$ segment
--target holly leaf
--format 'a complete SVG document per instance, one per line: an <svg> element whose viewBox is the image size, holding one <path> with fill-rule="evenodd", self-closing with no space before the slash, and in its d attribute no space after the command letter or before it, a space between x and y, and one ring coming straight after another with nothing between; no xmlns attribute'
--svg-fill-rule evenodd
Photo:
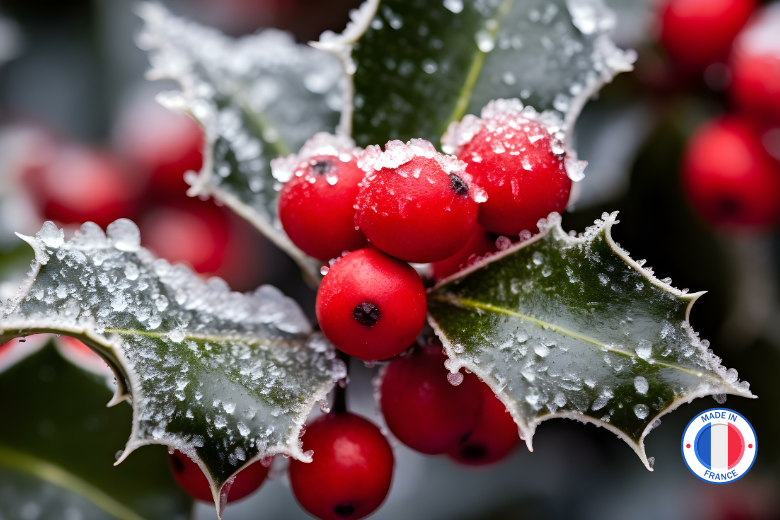
<svg viewBox="0 0 780 520"><path fill-rule="evenodd" d="M317 132L334 132L344 104L345 73L338 59L326 52L295 43L291 35L273 28L237 39L228 38L215 30L174 16L159 4L143 3L137 11L146 24L138 40L139 46L148 52L152 67L146 76L150 79L168 79L178 82L180 90L162 93L157 99L166 107L188 113L202 126L205 134L204 162L201 172L188 174L189 196L214 197L251 222L272 241L296 260L311 281L318 281L320 263L304 254L291 242L282 229L277 216L276 204L281 181L273 176L270 160L296 151Z"/></svg>
<svg viewBox="0 0 780 520"><path fill-rule="evenodd" d="M188 518L193 503L179 488L168 470L165 450L161 448L145 450L118 468L112 467L116 453L125 443L132 412L127 404L106 410L105 403L112 393L103 378L84 371L65 360L48 340L35 337L30 341L0 348L0 395L14 397L0 400L0 415L12 419L12 427L0 428L0 518L68 518L138 520L182 520ZM8 367L2 360L22 354L25 358Z"/></svg>
<svg viewBox="0 0 780 520"><path fill-rule="evenodd" d="M354 138L360 146L398 139L423 138L436 143L452 121L459 121L466 113L477 114L488 101L498 98L519 98L538 110L553 109L565 115L566 127L571 130L580 111L589 98L621 71L631 70L636 53L619 50L606 34L614 24L614 15L598 0L503 0L499 2L484 2L480 0L383 0L365 35L355 45L354 59L357 65L354 81L356 90L354 124Z"/></svg>
<svg viewBox="0 0 780 520"><path fill-rule="evenodd" d="M726 369L689 324L691 305L704 293L691 294L672 288L670 279L658 280L642 261L636 262L612 239L611 230L618 213L606 214L578 237L565 234L560 225L560 216L554 213L539 222L540 233L439 283L429 293L429 321L444 345L449 358L448 367L453 373L464 367L481 377L507 406L530 450L537 425L545 420L562 416L607 428L629 444L649 470L653 461L646 456L643 440L665 414L700 396L727 394L753 398L748 383L739 381L735 369Z"/></svg>
<svg viewBox="0 0 780 520"><path fill-rule="evenodd" d="M335 381L345 376L345 368L323 336L314 333L298 305L271 286L262 286L253 294L232 293L223 280L213 278L205 282L183 265L172 266L141 248L138 228L126 219L109 225L107 237L97 225L86 223L76 237L66 242L62 231L48 221L35 237L23 237L36 251L31 273L16 297L0 308L0 342L34 333L52 333L73 336L93 348L114 369L118 384L112 405L128 399L133 405L132 430L120 462L142 445L162 444L189 454L202 467L211 484L218 511L222 510L232 477L249 463L281 453L306 461L311 455L302 453L299 432L315 402L325 399Z"/></svg>

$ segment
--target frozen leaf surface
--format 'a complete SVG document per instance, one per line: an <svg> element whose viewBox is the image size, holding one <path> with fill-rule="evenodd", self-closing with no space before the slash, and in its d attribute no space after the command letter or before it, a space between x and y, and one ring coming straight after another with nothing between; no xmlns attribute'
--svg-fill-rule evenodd
<svg viewBox="0 0 780 520"><path fill-rule="evenodd" d="M148 52L152 67L148 74L149 79L172 79L180 84L181 90L161 94L158 99L165 106L187 112L201 124L206 136L203 169L196 174L189 174L190 195L213 196L249 220L279 246L293 256L307 273L318 276L319 264L305 255L289 241L278 222L276 202L281 183L272 176L270 160L296 151L317 132L334 132L344 103L345 73L338 59L327 52L296 43L289 34L272 29L238 39L231 39L214 30L174 16L160 5L145 3L138 8L146 25L137 42Z"/></svg>
<svg viewBox="0 0 780 520"><path fill-rule="evenodd" d="M140 246L140 234L132 221L119 220L108 227L108 237L96 224L85 224L75 238L66 242L60 229L48 222L35 237L24 237L36 251L31 274L15 298L0 308L0 344L14 337L41 332L69 335L80 339L97 351L117 373L118 387L112 404L128 398L133 406L132 433L120 461L139 446L161 443L192 455L212 481L216 503L220 503L220 488L238 471L251 461L280 453L304 460L309 458L300 449L299 431L315 402L324 398L335 382L344 375L343 363L334 358L332 347L319 335L314 333L298 305L271 286L262 286L253 294L232 293L223 280L214 278L204 282L187 268L157 259Z"/></svg>
<svg viewBox="0 0 780 520"><path fill-rule="evenodd" d="M448 367L453 373L463 366L483 378L507 406L530 450L537 425L548 418L563 417L593 423L613 431L635 450L644 464L651 470L644 448L644 439L659 418L681 404L706 395L730 394L753 398L747 383L738 381L736 370L725 368L687 321L692 304L704 293L687 294L654 277L651 270L634 261L612 239L610 231L617 213L604 216L577 238L563 232L557 213L540 222L540 233L440 283L429 293L429 321L443 342L449 357Z"/></svg>
<svg viewBox="0 0 780 520"><path fill-rule="evenodd" d="M9 519L60 518L143 520L185 520L193 503L177 486L168 469L165 448L146 449L118 468L114 468L115 454L125 443L132 412L127 404L106 410L105 403L111 394L101 378L84 371L65 360L54 347L51 338L37 337L25 343L0 348L0 395L14 397L0 400L0 416L14 419L0 430L0 517ZM9 354L9 348L27 356L12 366L4 366L1 360Z"/></svg>
<svg viewBox="0 0 780 520"><path fill-rule="evenodd" d="M560 111L570 129L584 103L617 73L631 69L636 54L618 49L606 34L614 24L614 15L598 0L386 0L381 3L368 31L355 45L355 140L362 146L398 139L423 138L437 143L451 121L460 120L465 113L475 114L493 98L517 98L540 111L551 109Z"/></svg>

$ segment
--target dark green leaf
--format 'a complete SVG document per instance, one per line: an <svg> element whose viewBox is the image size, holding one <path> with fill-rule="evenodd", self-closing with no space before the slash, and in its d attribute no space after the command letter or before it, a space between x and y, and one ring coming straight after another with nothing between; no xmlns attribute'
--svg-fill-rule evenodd
<svg viewBox="0 0 780 520"><path fill-rule="evenodd" d="M116 452L124 446L132 416L131 406L121 405L107 410L105 404L112 393L102 378L86 372L63 359L48 341L42 349L32 341L12 347L29 356L4 371L0 367L0 416L8 419L0 430L0 518L66 518L140 520L174 520L188 518L193 503L177 486L168 469L165 450L161 447L145 450L120 467L113 467ZM2 357L6 356L10 347L5 347Z"/></svg>
<svg viewBox="0 0 780 520"><path fill-rule="evenodd" d="M299 432L314 403L325 398L335 381L344 375L343 362L334 359L332 348L322 336L314 333L298 305L271 286L263 286L252 294L231 293L222 279L203 281L183 265L171 266L140 247L140 234L132 221L120 220L108 227L108 237L94 224L85 224L76 238L65 243L62 231L49 222L34 238L25 237L36 252L31 275L15 299L0 308L0 341L40 332L70 335L87 343L111 365L119 383L113 404L131 396L134 410L131 434L122 459L137 448L149 444L164 444L193 454L212 481L216 501L223 483L249 462L280 453L307 460L300 447Z"/></svg>
<svg viewBox="0 0 780 520"><path fill-rule="evenodd" d="M748 383L738 381L736 370L722 367L719 360L691 328L688 319L691 306L703 293L687 294L654 277L651 270L634 261L611 238L610 231L617 214L607 215L577 238L566 234L560 226L560 218L556 213L540 223L541 233L468 269L432 288L429 297L429 320L446 347L452 372L465 367L485 380L508 407L531 450L533 433L541 421L559 416L594 423L613 431L636 450L643 463L650 468L644 449L644 439L660 416L697 397L727 393L752 398Z"/></svg>
<svg viewBox="0 0 780 520"><path fill-rule="evenodd" d="M354 58L356 62L354 136L359 145L382 144L391 139L423 138L437 143L451 121L459 120L467 113L477 114L488 101L498 98L519 98L538 110L555 109L566 115L566 123L571 127L584 103L619 71L630 70L635 54L618 50L605 34L614 22L612 15L598 0L383 0L370 28L355 46Z"/></svg>

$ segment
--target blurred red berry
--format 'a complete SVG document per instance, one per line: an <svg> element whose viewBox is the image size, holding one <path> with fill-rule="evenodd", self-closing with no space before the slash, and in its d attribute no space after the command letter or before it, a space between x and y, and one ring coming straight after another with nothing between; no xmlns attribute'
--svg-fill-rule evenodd
<svg viewBox="0 0 780 520"><path fill-rule="evenodd" d="M423 328L426 315L426 294L420 277L412 267L373 248L366 248L348 254L333 265L325 276L318 290L316 304L316 315L323 332L338 349L352 356L367 360L387 359L402 352L412 344Z"/></svg>
<svg viewBox="0 0 780 520"><path fill-rule="evenodd" d="M201 501L213 503L214 499L207 479L199 466L186 455L178 451L174 451L168 458L171 471L180 488L194 498ZM227 499L228 503L237 501L251 494L261 486L267 476L268 468L263 466L260 462L255 462L238 473L229 490Z"/></svg>
<svg viewBox="0 0 780 520"><path fill-rule="evenodd" d="M375 162L371 162L371 154L377 150L367 150L367 159L360 158L368 172L358 195L355 222L373 245L384 252L408 262L424 263L442 260L454 254L466 243L476 223L478 207L473 187L469 185L470 178L454 158L438 154L429 142L415 138L408 145L395 140L388 143L384 153L379 153Z"/></svg>
<svg viewBox="0 0 780 520"><path fill-rule="evenodd" d="M353 156L346 162L335 156L321 155L305 159L294 172L291 179L284 185L279 197L278 211L283 228L293 242L306 253L325 262L340 256L343 252L363 248L367 243L366 238L361 231L355 229L355 203L359 189L358 185L365 174L357 165L357 160Z"/></svg>
<svg viewBox="0 0 780 520"><path fill-rule="evenodd" d="M225 210L209 202L192 199L167 206L157 206L148 210L141 219L139 225L144 246L151 250L154 254L173 263L182 262L189 264L197 273L212 274L218 271L225 260L225 251L231 236L230 222Z"/></svg>
<svg viewBox="0 0 780 520"><path fill-rule="evenodd" d="M190 116L181 112L169 110L150 98L144 97L129 103L120 116L116 132L117 145L121 153L149 176L152 195L171 194L183 194L188 188L183 175L189 170L198 171L202 168L202 151L205 144L203 131L197 122Z"/></svg>
<svg viewBox="0 0 780 520"><path fill-rule="evenodd" d="M759 14L740 34L735 41L730 62L732 71L731 94L736 104L743 110L757 120L780 127L780 5L775 4L762 9Z"/></svg>
<svg viewBox="0 0 780 520"><path fill-rule="evenodd" d="M701 216L713 226L725 228L749 228L772 226L780 220L780 163L768 155L752 124L736 117L724 117L710 122L699 129L690 140L683 162L683 184L690 201Z"/></svg>
<svg viewBox="0 0 780 520"><path fill-rule="evenodd" d="M25 182L45 218L64 224L73 224L91 221L104 228L119 218L133 218L139 204L140 186L118 159L106 153L68 145L63 145L41 159L31 161L23 174Z"/></svg>
<svg viewBox="0 0 780 520"><path fill-rule="evenodd" d="M472 374L459 374L463 378L456 387L448 379L454 379L443 365L446 359L441 346L430 345L416 349L410 355L393 360L387 367L382 380L380 407L389 429L400 441L416 451L429 455L446 453L456 448L459 442L473 430L481 413L483 399L479 380Z"/></svg>
<svg viewBox="0 0 780 520"><path fill-rule="evenodd" d="M508 456L519 442L519 436L518 427L504 406L487 384L481 383L482 396L483 396L481 413L474 428L468 435L461 439L456 448L450 452L449 456L458 462L467 465L485 465L497 462Z"/></svg>
<svg viewBox="0 0 780 520"><path fill-rule="evenodd" d="M391 484L394 466L393 452L388 442L377 427L368 421L354 414L333 412L308 425L303 440L303 450L313 450L313 462L306 463L295 460L291 461L288 472L293 493L302 507L312 515L323 520L354 520L366 517L378 508L386 498Z"/></svg>
<svg viewBox="0 0 780 520"><path fill-rule="evenodd" d="M744 26L756 6L755 0L669 0L661 5L661 42L674 62L682 67L700 71L715 62L723 62L727 59L732 42L740 30Z"/></svg>
<svg viewBox="0 0 780 520"><path fill-rule="evenodd" d="M435 283L469 266L471 262L483 256L487 253L496 251L496 246L495 241L491 235L481 225L477 224L465 245L456 253L450 257L432 264L433 276Z"/></svg>

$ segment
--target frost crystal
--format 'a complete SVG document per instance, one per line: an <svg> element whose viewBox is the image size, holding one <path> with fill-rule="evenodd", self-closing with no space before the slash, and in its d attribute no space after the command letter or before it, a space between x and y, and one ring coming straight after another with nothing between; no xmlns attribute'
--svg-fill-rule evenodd
<svg viewBox="0 0 780 520"><path fill-rule="evenodd" d="M565 147L565 125L559 114L550 110L540 113L530 106L526 106L518 99L497 99L489 102L481 111L481 118L471 115L466 115L461 122L453 121L442 138L442 149L447 153L460 154L462 148L469 143L484 127L493 134L498 134L528 131L524 127L530 120L539 123L547 130L547 135L529 136L531 143L543 138L550 140L551 151L557 155L565 155L564 164L568 176L575 182L582 180L587 162L579 160L575 151ZM497 140L493 152L502 153L506 152L506 145ZM520 160L526 170L531 170L532 166L525 157ZM523 155L523 150L509 153Z"/></svg>
<svg viewBox="0 0 780 520"><path fill-rule="evenodd" d="M316 134L306 142L297 154L291 154L285 157L276 158L271 161L272 172L275 179L283 184L290 180L294 171L300 167L304 161L312 157L322 155L337 157L343 162L347 162L358 156L362 149L356 147L354 141L349 137L321 132Z"/></svg>

